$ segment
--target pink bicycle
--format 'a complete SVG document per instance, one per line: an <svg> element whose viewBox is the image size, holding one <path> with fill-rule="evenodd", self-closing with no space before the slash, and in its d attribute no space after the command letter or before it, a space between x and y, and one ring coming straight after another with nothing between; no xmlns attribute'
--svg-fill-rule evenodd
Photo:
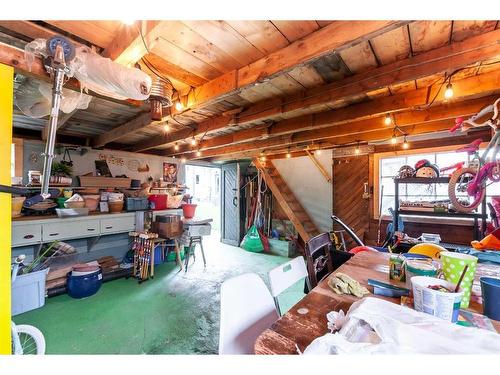
<svg viewBox="0 0 500 375"><path fill-rule="evenodd" d="M466 120L457 117L455 125L450 130L451 133L457 130L466 131L471 128L476 127L489 126L493 128L494 134L483 154L479 155L479 147L482 140L475 140L470 144L456 151L459 152L466 152L470 155L474 155L472 162L466 167L462 165L451 174L448 188L448 192L451 203L457 211L466 213L471 212L479 206L484 198L486 193L487 182L493 183L500 181L500 162L497 158L497 154L500 149L500 120L499 116L500 102L500 97L492 104L484 108L477 114ZM488 157L491 151L491 158Z"/></svg>

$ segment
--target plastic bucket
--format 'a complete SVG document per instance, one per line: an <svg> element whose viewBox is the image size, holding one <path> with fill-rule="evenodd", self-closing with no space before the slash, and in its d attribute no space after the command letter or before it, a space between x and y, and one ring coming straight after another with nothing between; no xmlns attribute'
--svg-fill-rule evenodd
<svg viewBox="0 0 500 375"><path fill-rule="evenodd" d="M419 259L407 259L405 264L406 287L410 290L412 286L411 283L411 278L415 276L437 277L438 273L437 267L433 264L431 260Z"/></svg>
<svg viewBox="0 0 500 375"><path fill-rule="evenodd" d="M481 277L480 280L482 294L483 308L483 314L490 318L494 320L500 321L500 278L486 277Z"/></svg>
<svg viewBox="0 0 500 375"><path fill-rule="evenodd" d="M429 314L451 322L457 322L463 293L462 288L457 293L434 290L429 288L430 285L440 285L450 290L454 290L455 285L447 281L433 277L419 276L413 276L411 281L413 292L414 306L415 310Z"/></svg>
<svg viewBox="0 0 500 375"><path fill-rule="evenodd" d="M195 216L195 212L197 205L195 204L183 204L182 206L183 212L183 216L186 218L192 218Z"/></svg>
<svg viewBox="0 0 500 375"><path fill-rule="evenodd" d="M99 270L88 274L77 276L73 276L72 273L68 273L67 278L67 289L68 293L71 297L79 299L91 296L95 294L100 288L102 284L102 271L99 267Z"/></svg>
<svg viewBox="0 0 500 375"><path fill-rule="evenodd" d="M464 292L462 301L461 308L468 308L471 294L471 290L475 275L478 258L471 255L453 252L449 252L441 252L442 267L445 280L446 280L456 285L458 282L463 271L466 265L469 267L460 285Z"/></svg>

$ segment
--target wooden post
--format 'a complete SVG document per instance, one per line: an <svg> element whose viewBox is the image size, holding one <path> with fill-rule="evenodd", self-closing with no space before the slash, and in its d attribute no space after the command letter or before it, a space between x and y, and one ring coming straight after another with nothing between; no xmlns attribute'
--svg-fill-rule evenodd
<svg viewBox="0 0 500 375"><path fill-rule="evenodd" d="M328 173L323 166L308 149L306 152L309 157L325 178L327 181L327 182L331 184L332 183L332 179L329 175Z"/></svg>
<svg viewBox="0 0 500 375"><path fill-rule="evenodd" d="M11 194L0 193L0 305L0 354L11 354L11 242ZM0 117L0 184L11 186L11 174L10 176L11 164L12 125L13 105L13 80L14 68L0 64L0 112L2 115Z"/></svg>

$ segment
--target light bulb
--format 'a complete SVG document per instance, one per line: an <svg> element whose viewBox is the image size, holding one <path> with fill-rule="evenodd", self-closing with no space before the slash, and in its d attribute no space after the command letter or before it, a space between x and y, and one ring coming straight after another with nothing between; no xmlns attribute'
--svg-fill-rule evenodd
<svg viewBox="0 0 500 375"><path fill-rule="evenodd" d="M176 151L180 150L179 149L179 145L176 143L175 142L174 149Z"/></svg>
<svg viewBox="0 0 500 375"><path fill-rule="evenodd" d="M260 160L264 162L265 160L266 162L266 156L262 156L261 155Z"/></svg>
<svg viewBox="0 0 500 375"><path fill-rule="evenodd" d="M185 163L186 162L186 158L184 157L182 157L181 160L182 163Z"/></svg>
<svg viewBox="0 0 500 375"><path fill-rule="evenodd" d="M194 146L196 146L197 142L195 138L193 137L191 141L191 145Z"/></svg>
<svg viewBox="0 0 500 375"><path fill-rule="evenodd" d="M316 155L321 155L321 149L317 149L315 152Z"/></svg>
<svg viewBox="0 0 500 375"><path fill-rule="evenodd" d="M360 152L359 146L357 146L354 151L357 156L358 154L359 156Z"/></svg>
<svg viewBox="0 0 500 375"><path fill-rule="evenodd" d="M397 142L397 138L396 135L393 135L391 139L391 143L394 144L398 143Z"/></svg>
<svg viewBox="0 0 500 375"><path fill-rule="evenodd" d="M391 125L392 123L392 119L390 115L391 114L387 114L385 117L384 121L385 125Z"/></svg>
<svg viewBox="0 0 500 375"><path fill-rule="evenodd" d="M196 154L199 158L202 154L200 150L198 150Z"/></svg>
<svg viewBox="0 0 500 375"><path fill-rule="evenodd" d="M404 137L403 146L402 144L403 149L408 149L409 147L409 143L407 141L406 136Z"/></svg>
<svg viewBox="0 0 500 375"><path fill-rule="evenodd" d="M121 22L125 25L129 26L133 25L136 21L134 20L122 20Z"/></svg>
<svg viewBox="0 0 500 375"><path fill-rule="evenodd" d="M292 153L288 152L287 151L286 158L291 158L291 154Z"/></svg>
<svg viewBox="0 0 500 375"><path fill-rule="evenodd" d="M170 127L168 123L166 124L165 124L163 128L165 132L166 132L170 131Z"/></svg>
<svg viewBox="0 0 500 375"><path fill-rule="evenodd" d="M175 109L179 112L183 110L184 108L183 104L179 101L178 100L175 104Z"/></svg>
<svg viewBox="0 0 500 375"><path fill-rule="evenodd" d="M451 83L448 83L446 87L446 89L444 93L444 97L448 99L452 98L454 94L453 89L453 87Z"/></svg>

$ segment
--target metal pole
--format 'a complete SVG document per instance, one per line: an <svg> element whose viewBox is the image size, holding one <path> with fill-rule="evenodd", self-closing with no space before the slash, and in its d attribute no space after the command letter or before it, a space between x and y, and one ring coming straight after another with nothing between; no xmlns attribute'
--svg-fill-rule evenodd
<svg viewBox="0 0 500 375"><path fill-rule="evenodd" d="M41 193L43 197L48 196L49 183L50 179L52 160L54 157L54 152L58 122L58 118L64 78L64 69L55 69L53 90L52 91L52 107L49 122L48 136L45 149L44 156L43 179L42 178Z"/></svg>

